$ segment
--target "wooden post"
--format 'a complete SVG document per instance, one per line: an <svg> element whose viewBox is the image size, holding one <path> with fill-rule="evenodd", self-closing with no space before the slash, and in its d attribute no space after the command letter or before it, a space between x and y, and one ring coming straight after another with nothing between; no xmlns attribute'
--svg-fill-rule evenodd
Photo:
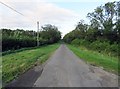
<svg viewBox="0 0 120 89"><path fill-rule="evenodd" d="M39 46L39 20L37 23L37 46Z"/></svg>

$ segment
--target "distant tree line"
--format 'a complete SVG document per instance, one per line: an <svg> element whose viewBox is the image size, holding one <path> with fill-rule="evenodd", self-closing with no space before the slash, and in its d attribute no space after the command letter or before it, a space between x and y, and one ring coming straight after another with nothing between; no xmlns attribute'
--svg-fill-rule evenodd
<svg viewBox="0 0 120 89"><path fill-rule="evenodd" d="M120 45L120 14L120 1L116 2L109 2L104 5L105 6L100 6L95 9L94 8L94 12L88 13L87 16L90 20L90 24L89 25L84 23L84 20L80 20L80 21L77 25L75 29L64 36L63 40L68 43L84 46L90 49L96 50L100 52L105 52L110 54L118 55L118 45Z"/></svg>
<svg viewBox="0 0 120 89"><path fill-rule="evenodd" d="M2 33L2 51L12 50L19 49L25 47L33 47L37 46L37 33L36 31L22 30L18 29L14 30L6 29L1 29ZM49 25L42 26L42 28L40 32L39 33L39 44L42 45L51 44L57 42L61 39L61 32L57 30L59 29L55 26L48 24Z"/></svg>

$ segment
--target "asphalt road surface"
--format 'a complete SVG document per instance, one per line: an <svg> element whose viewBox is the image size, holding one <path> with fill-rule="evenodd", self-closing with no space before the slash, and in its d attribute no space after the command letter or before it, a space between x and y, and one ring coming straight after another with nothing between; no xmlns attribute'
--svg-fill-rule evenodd
<svg viewBox="0 0 120 89"><path fill-rule="evenodd" d="M73 52L68 49L66 45L62 44L55 52L50 58L46 65L45 65L42 73L35 82L33 86L36 87L117 87L118 85L118 77L115 75L111 73L109 73L105 71L101 68L92 66L88 64L87 64L82 60L77 57Z"/></svg>

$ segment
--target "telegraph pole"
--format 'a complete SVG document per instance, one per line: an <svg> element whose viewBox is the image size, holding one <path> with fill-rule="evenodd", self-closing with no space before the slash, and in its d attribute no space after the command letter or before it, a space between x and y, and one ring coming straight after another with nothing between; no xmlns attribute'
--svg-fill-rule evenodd
<svg viewBox="0 0 120 89"><path fill-rule="evenodd" d="M39 21L37 21L37 46L39 46Z"/></svg>

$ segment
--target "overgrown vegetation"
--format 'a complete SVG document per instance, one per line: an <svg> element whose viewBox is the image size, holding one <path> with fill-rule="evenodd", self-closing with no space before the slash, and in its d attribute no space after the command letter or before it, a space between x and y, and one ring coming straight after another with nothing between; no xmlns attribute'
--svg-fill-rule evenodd
<svg viewBox="0 0 120 89"><path fill-rule="evenodd" d="M90 24L89 25L84 23L84 20L81 20L77 25L75 29L64 36L63 40L67 43L71 44L73 44L68 46L74 53L82 59L83 59L93 65L100 66L107 70L115 73L119 73L120 71L119 56L120 58L119 50L120 52L120 17L120 1L116 2L109 2L102 6L100 6L95 9L94 8L94 12L88 13L87 16L90 20ZM75 46L72 46L73 45Z"/></svg>
<svg viewBox="0 0 120 89"><path fill-rule="evenodd" d="M106 41L97 40L93 42L91 42L81 39L75 39L70 43L73 45L77 46L86 47L87 49L96 51L100 53L109 55L110 56L118 57L118 51L119 53L118 48L118 44L116 42L112 44L110 44L110 42L108 40Z"/></svg>
<svg viewBox="0 0 120 89"><path fill-rule="evenodd" d="M2 51L13 50L19 49L25 47L33 47L37 46L37 32L33 31L26 31L18 29L16 30L5 29L1 29L2 31ZM55 26L48 24L44 26L43 25L41 30L43 30L39 32L39 46L42 45L50 44L58 42L61 38L61 32L57 30L59 29Z"/></svg>
<svg viewBox="0 0 120 89"><path fill-rule="evenodd" d="M90 20L90 24L89 25L84 23L84 20L81 20L77 25L75 29L64 36L63 40L68 43L79 46L83 46L89 49L103 53L105 53L111 56L115 56L116 57L120 56L119 52L118 49L119 51L120 39L120 7L120 3L119 1L117 2L109 2L102 6L100 6L95 9L94 8L94 12L88 13L87 16Z"/></svg>
<svg viewBox="0 0 120 89"><path fill-rule="evenodd" d="M16 30L5 29L1 29L0 31L2 31L2 40L1 38L2 44L2 76L3 84L5 84L16 78L19 75L26 71L37 63L41 63L45 62L53 51L57 48L58 48L59 44L49 45L47 44L51 44L56 43L61 39L61 33L56 26L48 24L41 27L41 31L37 33L36 31L30 31L28 30L26 31L18 29ZM39 45L40 47L37 46L37 37L38 35Z"/></svg>
<svg viewBox="0 0 120 89"><path fill-rule="evenodd" d="M2 79L3 84L7 83L14 79L19 75L23 73L27 70L33 66L37 64L42 63L46 61L53 51L59 47L59 44L54 44L52 45L44 46L33 49L24 50L19 52L13 53L15 54L10 54L3 56L2 57L2 78L3 80Z"/></svg>
<svg viewBox="0 0 120 89"><path fill-rule="evenodd" d="M67 46L76 54L76 55L82 59L83 59L90 64L96 66L100 66L104 68L105 70L118 74L118 70L120 71L120 68L118 69L118 66L120 66L120 64L118 64L118 60L119 61L116 57L112 57L102 54L92 51L85 49L87 48L81 47L77 47L70 45Z"/></svg>

